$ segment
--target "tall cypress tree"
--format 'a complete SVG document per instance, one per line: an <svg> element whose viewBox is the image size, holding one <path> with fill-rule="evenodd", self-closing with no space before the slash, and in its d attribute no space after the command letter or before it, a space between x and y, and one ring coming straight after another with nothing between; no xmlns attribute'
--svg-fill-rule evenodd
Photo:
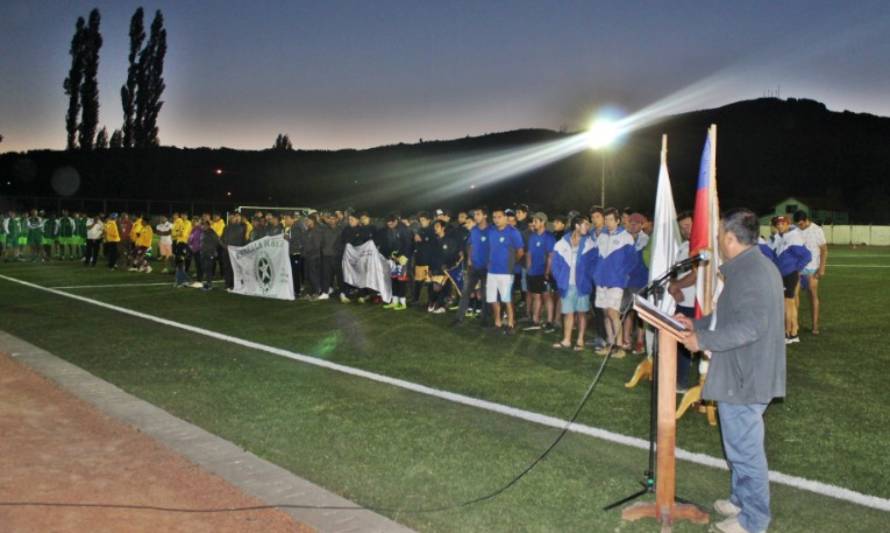
<svg viewBox="0 0 890 533"><path fill-rule="evenodd" d="M84 33L83 48L83 79L80 88L80 94L82 109L81 123L78 127L79 134L78 138L81 150L91 150L94 145L99 115L99 92L97 79L99 60L99 51L103 43L99 29L101 17L98 9L93 9L89 15L89 21Z"/></svg>
<svg viewBox="0 0 890 533"><path fill-rule="evenodd" d="M163 19L162 12L157 10L151 26L148 42L140 54L138 69L139 75L139 80L136 98L136 145L140 147L150 147L159 145L157 121L163 103L161 96L165 88L163 77L163 65L166 52L166 31L163 26Z"/></svg>
<svg viewBox="0 0 890 533"><path fill-rule="evenodd" d="M98 132L96 136L95 147L97 149L109 149L109 140L107 131L106 127L103 126Z"/></svg>
<svg viewBox="0 0 890 533"><path fill-rule="evenodd" d="M63 86L65 93L70 97L66 117L66 126L67 138L66 149L71 150L77 148L76 137L78 127L78 117L81 109L80 92L83 73L83 46L85 30L85 21L82 17L78 17L69 52L72 60L68 76L64 81Z"/></svg>
<svg viewBox="0 0 890 533"><path fill-rule="evenodd" d="M129 64L126 84L121 87L121 96L124 120L122 128L122 147L130 147L134 145L136 122L136 94L139 77L139 57L145 37L144 24L144 10L140 6L134 13L131 19L129 32L130 40L130 49L128 57Z"/></svg>

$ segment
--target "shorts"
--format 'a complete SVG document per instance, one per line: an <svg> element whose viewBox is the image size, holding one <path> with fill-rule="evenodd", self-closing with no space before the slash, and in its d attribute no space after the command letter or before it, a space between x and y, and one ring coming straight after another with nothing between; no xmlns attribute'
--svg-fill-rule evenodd
<svg viewBox="0 0 890 533"><path fill-rule="evenodd" d="M414 271L414 278L415 282L426 282L431 281L430 271L429 266L425 266L416 265Z"/></svg>
<svg viewBox="0 0 890 533"><path fill-rule="evenodd" d="M165 243L161 242L163 243L159 243L159 255L164 258L168 257L172 257L173 253L172 252L172 243Z"/></svg>
<svg viewBox="0 0 890 533"><path fill-rule="evenodd" d="M786 276L783 276L782 280L784 291L784 298L791 299L795 298L796 289L799 282L800 275L798 272L794 272Z"/></svg>
<svg viewBox="0 0 890 533"><path fill-rule="evenodd" d="M544 275L528 275L527 280L528 292L535 294L542 294L548 291L548 283Z"/></svg>
<svg viewBox="0 0 890 533"><path fill-rule="evenodd" d="M70 243L76 246L80 246L84 245L86 241L84 237L80 236L74 236L76 237L72 237L72 242Z"/></svg>
<svg viewBox="0 0 890 533"><path fill-rule="evenodd" d="M623 299L624 289L620 287L602 287L598 286L596 289L596 307L602 309L610 309L619 310Z"/></svg>
<svg viewBox="0 0 890 533"><path fill-rule="evenodd" d="M50 246L56 243L57 242L57 238L51 237L43 237L41 241L44 246Z"/></svg>
<svg viewBox="0 0 890 533"><path fill-rule="evenodd" d="M26 236L19 236L17 240L18 247L19 246L27 246L28 242L28 237Z"/></svg>
<svg viewBox="0 0 890 533"><path fill-rule="evenodd" d="M579 313L587 313L590 309L590 295L580 295L577 291L577 286L570 286L567 291L565 296L561 298L561 310L562 314Z"/></svg>
<svg viewBox="0 0 890 533"><path fill-rule="evenodd" d="M500 296L500 301L504 303L510 303L513 283L514 274L498 274L488 273L486 280L486 303L496 303L498 300L498 296Z"/></svg>
<svg viewBox="0 0 890 533"><path fill-rule="evenodd" d="M74 244L74 237L60 237L62 236L58 237L58 243L61 245L70 245Z"/></svg>

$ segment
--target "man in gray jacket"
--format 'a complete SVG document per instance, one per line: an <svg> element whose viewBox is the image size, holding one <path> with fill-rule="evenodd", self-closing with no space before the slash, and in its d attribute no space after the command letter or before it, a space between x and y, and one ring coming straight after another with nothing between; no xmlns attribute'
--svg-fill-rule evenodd
<svg viewBox="0 0 890 533"><path fill-rule="evenodd" d="M692 330L684 335L684 344L691 352L710 351L711 363L702 396L706 399L717 401L724 449L731 473L731 493L729 500L717 500L714 506L716 511L728 518L714 525L717 531L731 533L752 533L765 531L770 521L768 468L764 444L764 426L763 415L772 399L785 396L786 358L784 335L784 316L782 280L776 268L759 250L757 244L759 229L757 216L749 210L733 210L723 215L719 239L721 255L725 262L720 268L725 284L717 302L715 324L709 315L693 321L679 314L676 318Z"/></svg>

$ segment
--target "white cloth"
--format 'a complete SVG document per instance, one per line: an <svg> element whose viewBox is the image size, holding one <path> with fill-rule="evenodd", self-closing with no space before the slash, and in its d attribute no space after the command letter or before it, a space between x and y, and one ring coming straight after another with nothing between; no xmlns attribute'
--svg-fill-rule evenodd
<svg viewBox="0 0 890 533"><path fill-rule="evenodd" d="M234 277L234 292L238 294L288 300L295 299L288 243L282 235L265 237L241 247L227 246L232 265Z"/></svg>
<svg viewBox="0 0 890 533"><path fill-rule="evenodd" d="M389 262L378 250L373 241L369 240L357 247L350 244L346 245L342 261L343 278L344 282L358 288L366 288L378 292L383 300L388 303L392 300L391 275L391 266Z"/></svg>
<svg viewBox="0 0 890 533"><path fill-rule="evenodd" d="M818 225L811 222L806 229L800 231L803 239L805 247L810 251L812 258L806 267L807 270L818 270L821 258L821 247L827 243L823 229Z"/></svg>
<svg viewBox="0 0 890 533"><path fill-rule="evenodd" d="M169 221L155 225L157 233L164 232L168 232L172 231L172 225ZM172 245L172 235L168 234L169 235L161 235L159 238L159 243Z"/></svg>
<svg viewBox="0 0 890 533"><path fill-rule="evenodd" d="M694 284L683 288L681 290L683 297L683 301L676 304L684 307L691 308L695 306L695 299L696 287ZM689 256L689 249L690 243L688 240L679 245L676 261L686 260Z"/></svg>
<svg viewBox="0 0 890 533"><path fill-rule="evenodd" d="M101 220L97 219L89 219L87 222L87 239L93 240L97 240L102 238L104 234L104 225Z"/></svg>
<svg viewBox="0 0 890 533"><path fill-rule="evenodd" d="M488 273L486 280L486 303L497 303L499 294L501 303L511 303L512 290L514 279L514 274L498 274Z"/></svg>
<svg viewBox="0 0 890 533"><path fill-rule="evenodd" d="M620 310L624 292L624 289L619 287L605 287L597 286L596 290L595 307L603 309L611 309Z"/></svg>

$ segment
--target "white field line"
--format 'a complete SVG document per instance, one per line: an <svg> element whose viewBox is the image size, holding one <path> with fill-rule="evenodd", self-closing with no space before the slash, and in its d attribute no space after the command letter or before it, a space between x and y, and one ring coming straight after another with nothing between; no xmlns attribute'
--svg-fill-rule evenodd
<svg viewBox="0 0 890 533"><path fill-rule="evenodd" d="M871 265L849 264L827 264L826 267L835 267L858 268L890 268L890 265Z"/></svg>
<svg viewBox="0 0 890 533"><path fill-rule="evenodd" d="M42 286L0 274L1 279L39 290L101 307L118 312L244 347L276 355L304 363L394 386L415 392L554 428L562 429L568 422L562 419L434 388L419 384L339 364L186 324L181 323L85 297ZM825 496L884 511L890 511L890 499L863 494L846 488L770 470L769 478L772 482L785 485ZM647 450L649 443L645 440L574 422L569 427L570 431L598 438L607 441ZM675 453L677 458L696 464L728 471L725 461L709 455L691 452L678 448Z"/></svg>
<svg viewBox="0 0 890 533"><path fill-rule="evenodd" d="M86 285L62 286L48 287L52 289L63 290L81 289L104 288L116 288L139 287L164 286L173 286L173 281L169 282L136 283L116 284L104 284ZM223 283L223 281L212 281L216 284Z"/></svg>

